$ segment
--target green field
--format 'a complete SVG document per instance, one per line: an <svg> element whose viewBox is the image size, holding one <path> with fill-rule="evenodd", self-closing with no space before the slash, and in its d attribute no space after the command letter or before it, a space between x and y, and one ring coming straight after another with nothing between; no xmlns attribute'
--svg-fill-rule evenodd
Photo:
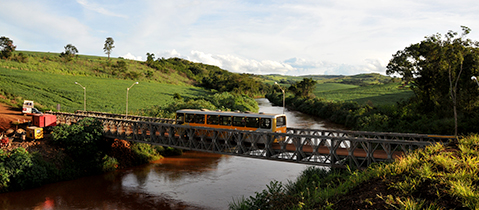
<svg viewBox="0 0 479 210"><path fill-rule="evenodd" d="M262 75L261 77L266 82L273 85L276 80L281 86L288 87L293 83L299 82L304 78L311 78L317 82L312 94L319 98L323 98L330 101L355 101L360 104L379 105L385 105L394 104L402 100L406 100L413 96L413 92L408 88L402 88L400 80L394 79L390 77L375 73L370 74L362 74L349 76L337 75L312 75L300 76L268 75Z"/></svg>
<svg viewBox="0 0 479 210"><path fill-rule="evenodd" d="M17 51L16 55L20 53L24 55L26 59L25 63L11 60L0 59L0 67L11 69L15 69L33 71L38 71L64 75L81 76L88 76L105 78L124 79L129 79L143 81L153 81L161 83L179 85L190 84L193 82L176 69L171 69L166 67L162 70L156 70L149 67L140 61L118 58L112 58L109 60L105 57L98 56L80 55L77 54L72 61L66 62L61 58L58 53L23 51ZM124 63L124 67L119 66L120 63Z"/></svg>
<svg viewBox="0 0 479 210"><path fill-rule="evenodd" d="M19 102L25 99L32 100L43 109L55 109L58 103L61 105L61 111L72 112L76 110L83 110L84 89L74 83L77 82L86 87L87 106L87 110L118 113L125 113L126 109L126 96L127 88L137 81L129 80L122 80L107 78L65 75L48 73L35 71L29 71L0 68L0 90L1 94L15 97ZM192 86L166 84L144 81L130 88L128 104L129 108L129 113L134 113L134 111L156 105L164 105L173 101L173 94L178 93L185 98L200 96L211 94L206 90Z"/></svg>
<svg viewBox="0 0 479 210"><path fill-rule="evenodd" d="M326 83L322 84L318 84L313 94L317 97L323 98L327 100L336 101L355 101L361 104L377 105L381 105L394 104L402 100L405 100L413 96L413 92L408 88L400 88L401 84L399 83L392 83L377 85L370 85L366 86L354 87L354 85L350 85L335 83ZM319 86L327 91L318 90Z"/></svg>
<svg viewBox="0 0 479 210"><path fill-rule="evenodd" d="M0 59L0 92L10 98L17 97L17 104L26 99L34 100L39 107L45 109L53 109L60 103L62 111L74 111L83 108L83 89L73 83L78 82L87 88L87 110L120 113L124 113L126 104L126 89L137 80L140 84L133 87L129 93L129 112L155 105L164 105L173 101L173 94L178 93L184 98L198 96L209 95L209 92L191 85L201 83L201 77L209 78L209 72L218 68L179 59L162 60L158 69L151 68L142 62L118 58L113 58L108 61L106 57L82 55L77 55L73 61L65 62L57 53L20 51L27 61L22 62L13 60ZM273 85L276 81L282 86L287 87L306 78L313 78L317 83L313 93L317 97L333 101L355 101L361 104L377 105L392 104L410 97L414 94L408 89L399 89L400 82L393 82L392 78L379 74L362 74L353 76L333 75L315 75L297 76L275 75L262 75L254 78L258 81ZM121 62L126 65L124 68L120 67Z"/></svg>
<svg viewBox="0 0 479 210"><path fill-rule="evenodd" d="M335 91L347 89L352 89L360 87L356 85L345 84L339 83L319 83L321 84L316 84L314 91L313 89L313 94L317 95L319 93L327 92L331 91Z"/></svg>

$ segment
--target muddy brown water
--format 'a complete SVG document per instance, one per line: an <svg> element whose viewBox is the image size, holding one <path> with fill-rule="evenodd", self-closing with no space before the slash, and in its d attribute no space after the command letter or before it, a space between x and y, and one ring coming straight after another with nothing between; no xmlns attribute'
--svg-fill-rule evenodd
<svg viewBox="0 0 479 210"><path fill-rule="evenodd" d="M0 209L34 209L49 210L72 209L100 209L104 210L117 209L170 209L174 210L191 209L228 209L228 205L234 200L238 200L244 197L254 196L256 192L266 189L266 185L275 180L286 184L289 180L294 181L301 172L308 167L307 165L240 157L198 152L185 152L183 156L166 158L149 164L96 176L84 177L79 179L45 185L41 187L24 191L0 194ZM286 110L288 127L319 129L337 129L342 127L300 113ZM267 99L257 99L261 112L270 113L282 113L284 108L271 106Z"/></svg>

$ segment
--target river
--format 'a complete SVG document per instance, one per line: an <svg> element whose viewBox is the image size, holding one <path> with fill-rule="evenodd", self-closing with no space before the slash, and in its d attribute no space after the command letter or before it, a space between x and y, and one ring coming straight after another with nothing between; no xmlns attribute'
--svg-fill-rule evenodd
<svg viewBox="0 0 479 210"><path fill-rule="evenodd" d="M183 156L165 158L155 162L137 167L117 171L101 175L80 178L75 180L55 183L24 191L0 194L0 209L34 209L49 210L72 209L100 209L104 210L117 209L170 209L174 210L193 209L228 209L228 204L234 200L238 200L244 197L254 196L256 192L266 189L266 185L275 180L285 183L289 180L294 181L301 172L308 167L306 165L233 156L196 152L185 152ZM297 112L286 110L288 127L319 129L336 129L341 127L307 115ZM284 108L274 106L266 99L257 99L261 112L270 113L282 113Z"/></svg>

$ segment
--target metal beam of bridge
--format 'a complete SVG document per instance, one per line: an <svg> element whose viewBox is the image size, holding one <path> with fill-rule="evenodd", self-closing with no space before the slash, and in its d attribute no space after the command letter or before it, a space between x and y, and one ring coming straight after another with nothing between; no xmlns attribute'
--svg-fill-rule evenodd
<svg viewBox="0 0 479 210"><path fill-rule="evenodd" d="M364 168L373 163L385 161L392 161L396 158L418 148L422 148L437 142L448 143L454 136L436 136L421 134L413 134L332 130L319 130L288 128L287 133L256 132L224 129L218 129L199 127L194 127L174 124L174 120L150 117L117 115L99 112L81 112L74 113L49 112L57 116L57 123L72 124L86 117L94 117L103 123L105 137L177 148L182 149L230 155L264 159L333 167L349 167Z"/></svg>

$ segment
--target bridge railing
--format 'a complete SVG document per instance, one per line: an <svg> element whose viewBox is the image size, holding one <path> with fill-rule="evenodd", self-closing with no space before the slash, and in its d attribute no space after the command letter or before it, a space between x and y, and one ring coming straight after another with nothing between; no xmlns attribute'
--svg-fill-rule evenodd
<svg viewBox="0 0 479 210"><path fill-rule="evenodd" d="M406 154L411 151L434 143L434 141L409 139L405 140L388 138L389 135L383 135L379 138L372 138L364 134L354 135L337 131L329 131L319 132L321 130L289 129L288 133L276 133L245 131L199 127L194 127L172 124L95 116L103 123L105 137L179 148L183 149L266 159L335 167L344 167L348 165L362 169L372 163L386 161L392 161L399 156ZM93 117L88 115L56 112L58 123L65 123L70 124L86 117ZM392 135L397 137L399 134Z"/></svg>
<svg viewBox="0 0 479 210"><path fill-rule="evenodd" d="M75 113L76 115L80 115L92 117L102 117L106 118L123 119L131 120L136 121L141 121L152 122L163 123L174 124L176 120L168 118L163 118L149 117L145 116L131 115L115 114L103 112L87 111L77 110ZM46 112L52 114L54 113L52 112Z"/></svg>
<svg viewBox="0 0 479 210"><path fill-rule="evenodd" d="M309 129L291 128L287 128L288 133L304 135L320 135L333 136L352 137L363 138L382 139L386 139L406 141L425 141L447 143L457 138L451 135L435 135L427 134L405 133L383 132L356 131L344 130L329 130Z"/></svg>

